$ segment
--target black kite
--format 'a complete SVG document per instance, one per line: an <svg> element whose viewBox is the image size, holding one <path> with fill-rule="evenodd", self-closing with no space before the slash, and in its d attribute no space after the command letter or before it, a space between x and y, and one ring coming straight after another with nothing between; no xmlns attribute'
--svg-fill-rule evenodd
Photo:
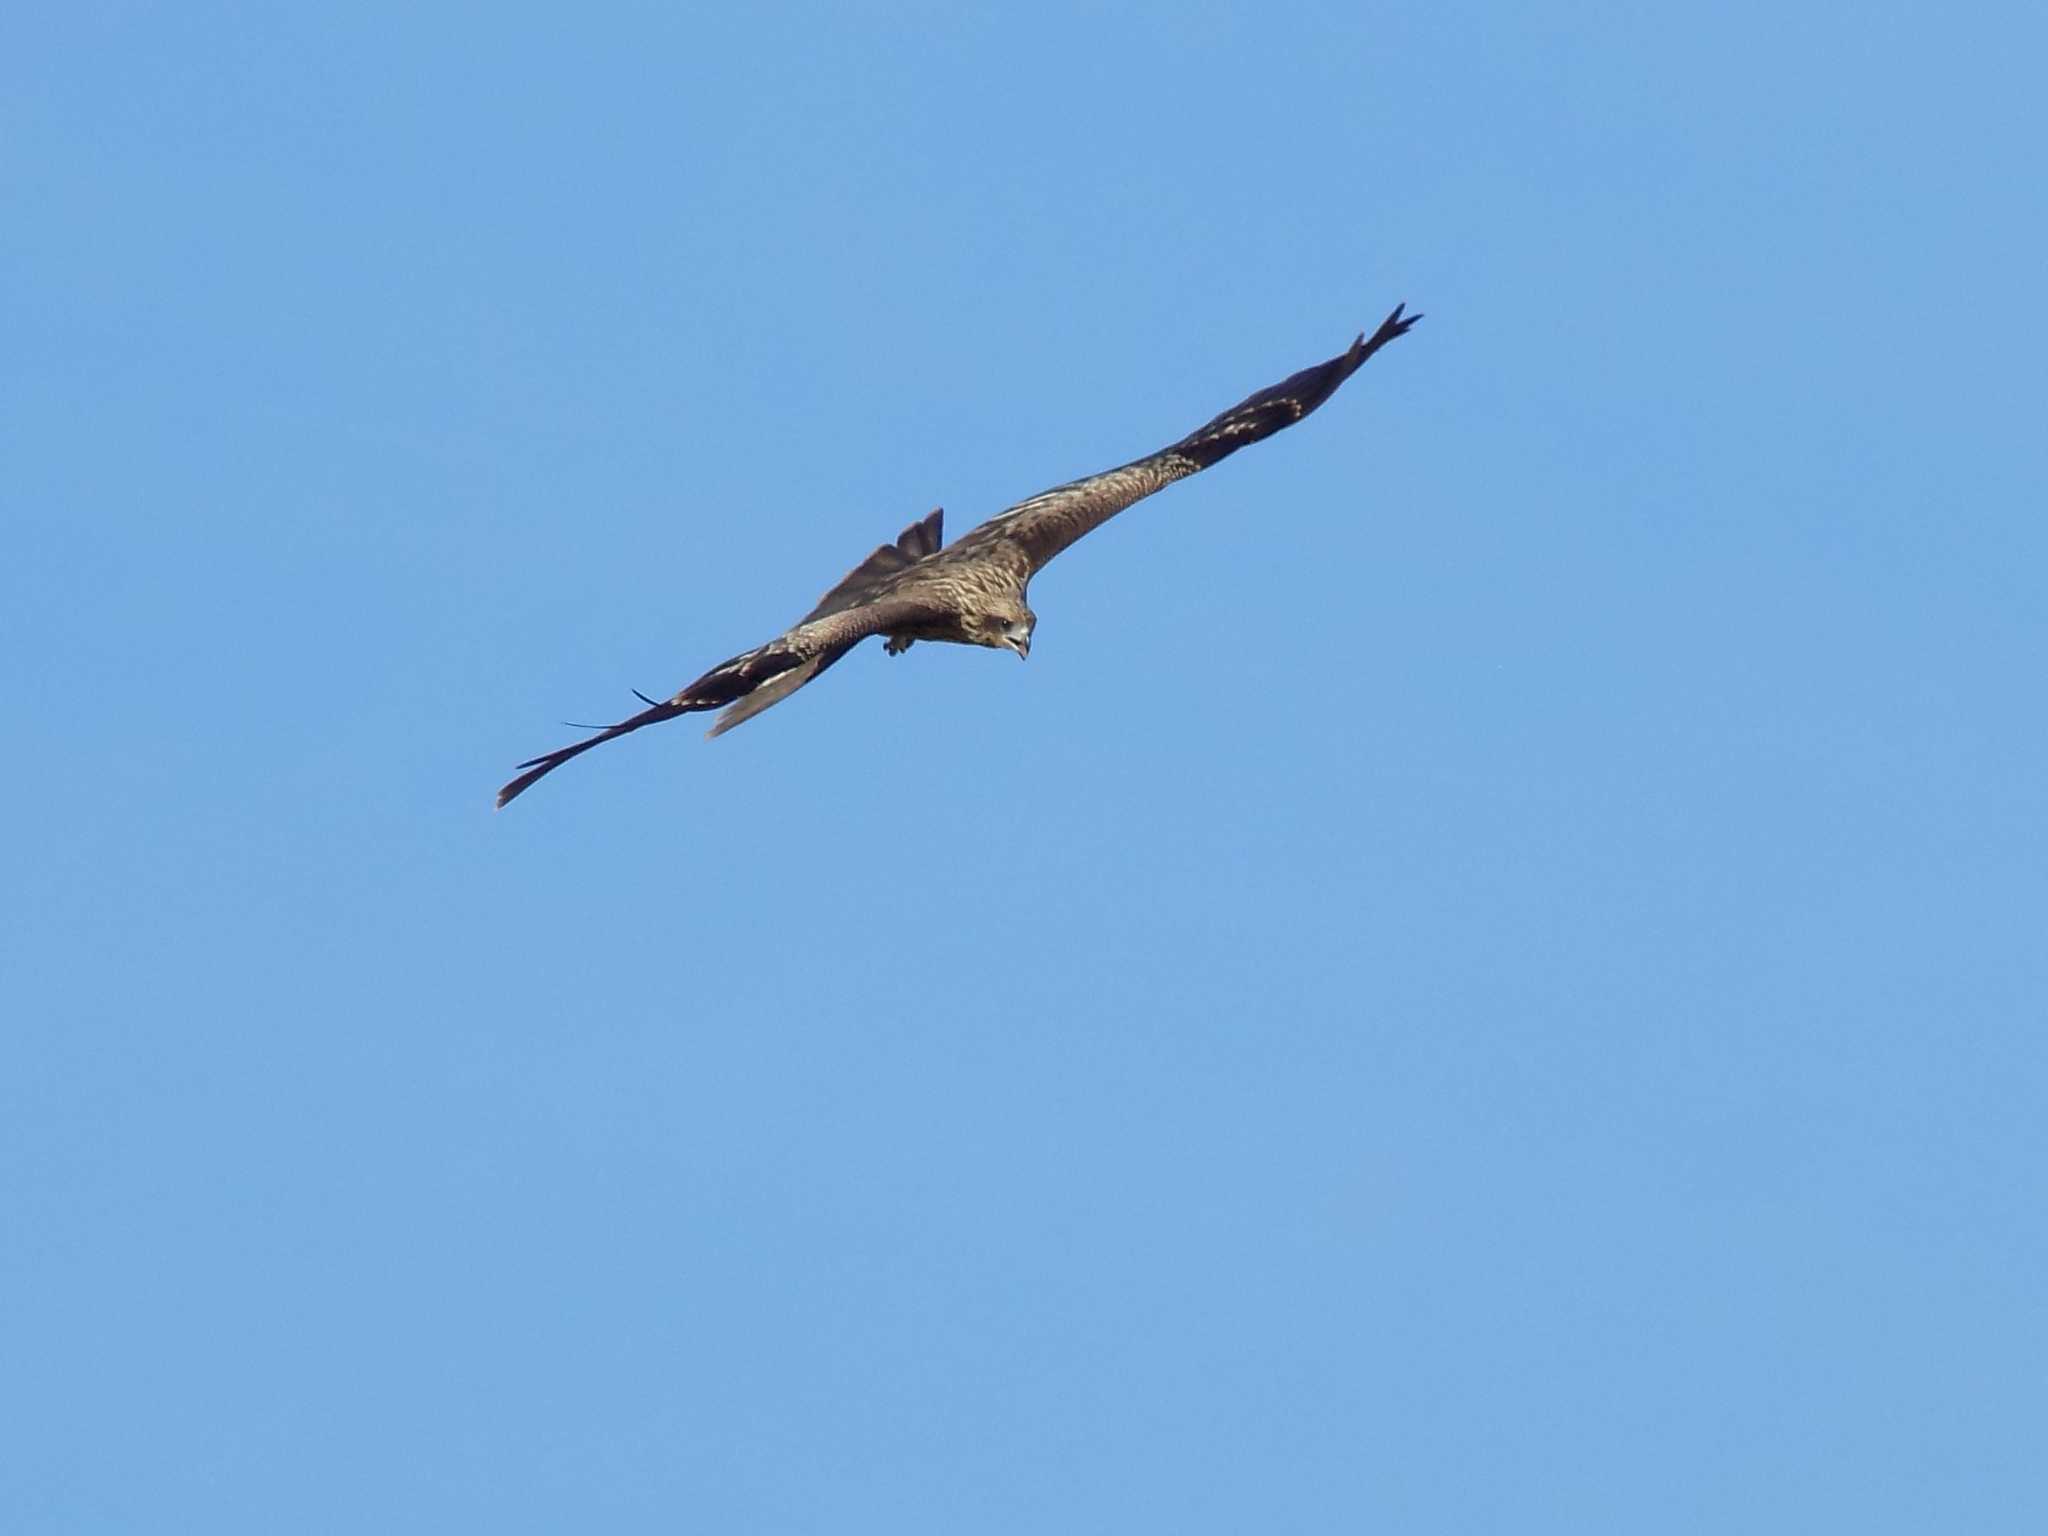
<svg viewBox="0 0 2048 1536"><path fill-rule="evenodd" d="M665 701L645 699L649 707L585 740L528 761L496 797L501 808L551 770L603 742L684 713L721 709L708 735L716 736L780 701L821 674L864 638L884 634L888 653L899 654L919 639L1005 648L1027 657L1036 620L1024 599L1033 575L1060 552L1125 507L1294 423L1318 407L1374 352L1412 327L1422 316L1403 317L1401 305L1369 338L1361 335L1347 351L1248 398L1170 446L1132 463L1046 491L986 521L949 547L942 547L941 512L936 510L866 558L795 625L776 638L715 667Z"/></svg>

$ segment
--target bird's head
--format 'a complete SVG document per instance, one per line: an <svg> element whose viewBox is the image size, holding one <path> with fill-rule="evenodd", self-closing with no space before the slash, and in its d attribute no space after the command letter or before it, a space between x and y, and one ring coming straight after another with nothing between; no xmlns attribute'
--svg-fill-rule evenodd
<svg viewBox="0 0 2048 1536"><path fill-rule="evenodd" d="M990 647L1010 649L1023 658L1028 658L1036 617L1021 601L990 608L980 616L980 642Z"/></svg>

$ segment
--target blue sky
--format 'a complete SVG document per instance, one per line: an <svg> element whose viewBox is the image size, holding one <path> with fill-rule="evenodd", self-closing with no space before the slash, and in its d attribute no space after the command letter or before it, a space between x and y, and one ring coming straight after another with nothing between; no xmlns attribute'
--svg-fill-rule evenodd
<svg viewBox="0 0 2048 1536"><path fill-rule="evenodd" d="M27 1531L2034 1531L2044 1528L2046 831L2042 20L2022 6L1424 7L29 7L0 47L0 643L10 664L0 1097L0 1526ZM1146 451L1347 341L1402 299L1429 316L1309 421L1118 519L1038 580L1034 655L864 647L817 686L711 745L689 721L604 748L493 815L510 766L776 632L873 545L936 504L956 533L1025 494Z"/></svg>

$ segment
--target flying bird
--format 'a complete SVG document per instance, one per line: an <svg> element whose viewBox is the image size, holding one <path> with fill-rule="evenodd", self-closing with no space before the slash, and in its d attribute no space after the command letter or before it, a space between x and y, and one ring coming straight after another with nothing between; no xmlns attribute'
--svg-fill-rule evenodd
<svg viewBox="0 0 2048 1536"><path fill-rule="evenodd" d="M782 635L715 666L665 701L638 695L648 707L586 739L518 765L522 771L497 793L500 809L558 766L604 742L682 714L721 709L708 735L715 737L786 698L872 635L886 636L886 652L897 656L919 640L978 645L1029 655L1036 618L1025 601L1031 578L1059 553L1129 505L1301 420L1320 405L1377 350L1422 319L1398 306L1369 338L1362 334L1343 353L1251 396L1164 449L1128 464L1042 492L984 522L949 547L942 545L942 511L937 509L873 552Z"/></svg>

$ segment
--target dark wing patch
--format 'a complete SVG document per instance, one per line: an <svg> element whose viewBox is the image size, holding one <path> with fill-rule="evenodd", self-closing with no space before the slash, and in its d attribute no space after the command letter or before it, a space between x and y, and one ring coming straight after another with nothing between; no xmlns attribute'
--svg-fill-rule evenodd
<svg viewBox="0 0 2048 1536"><path fill-rule="evenodd" d="M496 805L501 809L546 774L590 749L620 736L686 712L684 707L668 702L654 703L636 715L605 728L592 737L519 764L520 773L497 792Z"/></svg>
<svg viewBox="0 0 2048 1536"><path fill-rule="evenodd" d="M1253 395L1166 448L1124 466L1060 486L1024 501L965 534L947 554L950 559L985 557L1004 545L1018 550L1033 573L1081 537L1137 501L1295 423L1320 406L1363 362L1388 342L1406 333L1421 316L1404 316L1405 306L1398 306L1369 338L1361 334L1347 351Z"/></svg>
<svg viewBox="0 0 2048 1536"><path fill-rule="evenodd" d="M709 735L716 736L782 700L822 674L863 639L903 625L943 619L950 611L942 593L929 590L914 595L894 594L801 624L776 639L717 665L665 701L652 702L638 714L601 730L593 737L520 764L521 773L499 792L500 808L547 773L596 746L649 725L691 712L724 708ZM936 530L935 516L916 526Z"/></svg>
<svg viewBox="0 0 2048 1536"><path fill-rule="evenodd" d="M717 702L727 706L708 734L713 738L759 713L808 684L865 639L906 623L928 622L948 612L942 595L928 591L913 595L897 593L804 623L762 650L773 672L759 676L741 698L726 692Z"/></svg>
<svg viewBox="0 0 2048 1536"><path fill-rule="evenodd" d="M896 575L940 548L943 509L936 510L904 529L895 542L878 547L822 597L816 606L798 622L804 623L847 610L880 594Z"/></svg>
<svg viewBox="0 0 2048 1536"><path fill-rule="evenodd" d="M1327 400L1363 363L1388 342L1406 333L1422 316L1403 317L1404 306L1398 306L1369 339L1361 333L1346 352L1326 362L1298 372L1281 383L1261 391L1219 415L1168 449L1205 469L1240 448L1259 441L1297 422Z"/></svg>
<svg viewBox="0 0 2048 1536"><path fill-rule="evenodd" d="M599 730L594 736L517 765L523 771L500 790L496 802L500 809L552 770L597 746L644 727L688 713L726 706L775 684L795 670L804 675L773 696L779 699L822 669L815 657L789 649L783 641L769 643L720 663L666 701L648 701L648 707L632 717Z"/></svg>

